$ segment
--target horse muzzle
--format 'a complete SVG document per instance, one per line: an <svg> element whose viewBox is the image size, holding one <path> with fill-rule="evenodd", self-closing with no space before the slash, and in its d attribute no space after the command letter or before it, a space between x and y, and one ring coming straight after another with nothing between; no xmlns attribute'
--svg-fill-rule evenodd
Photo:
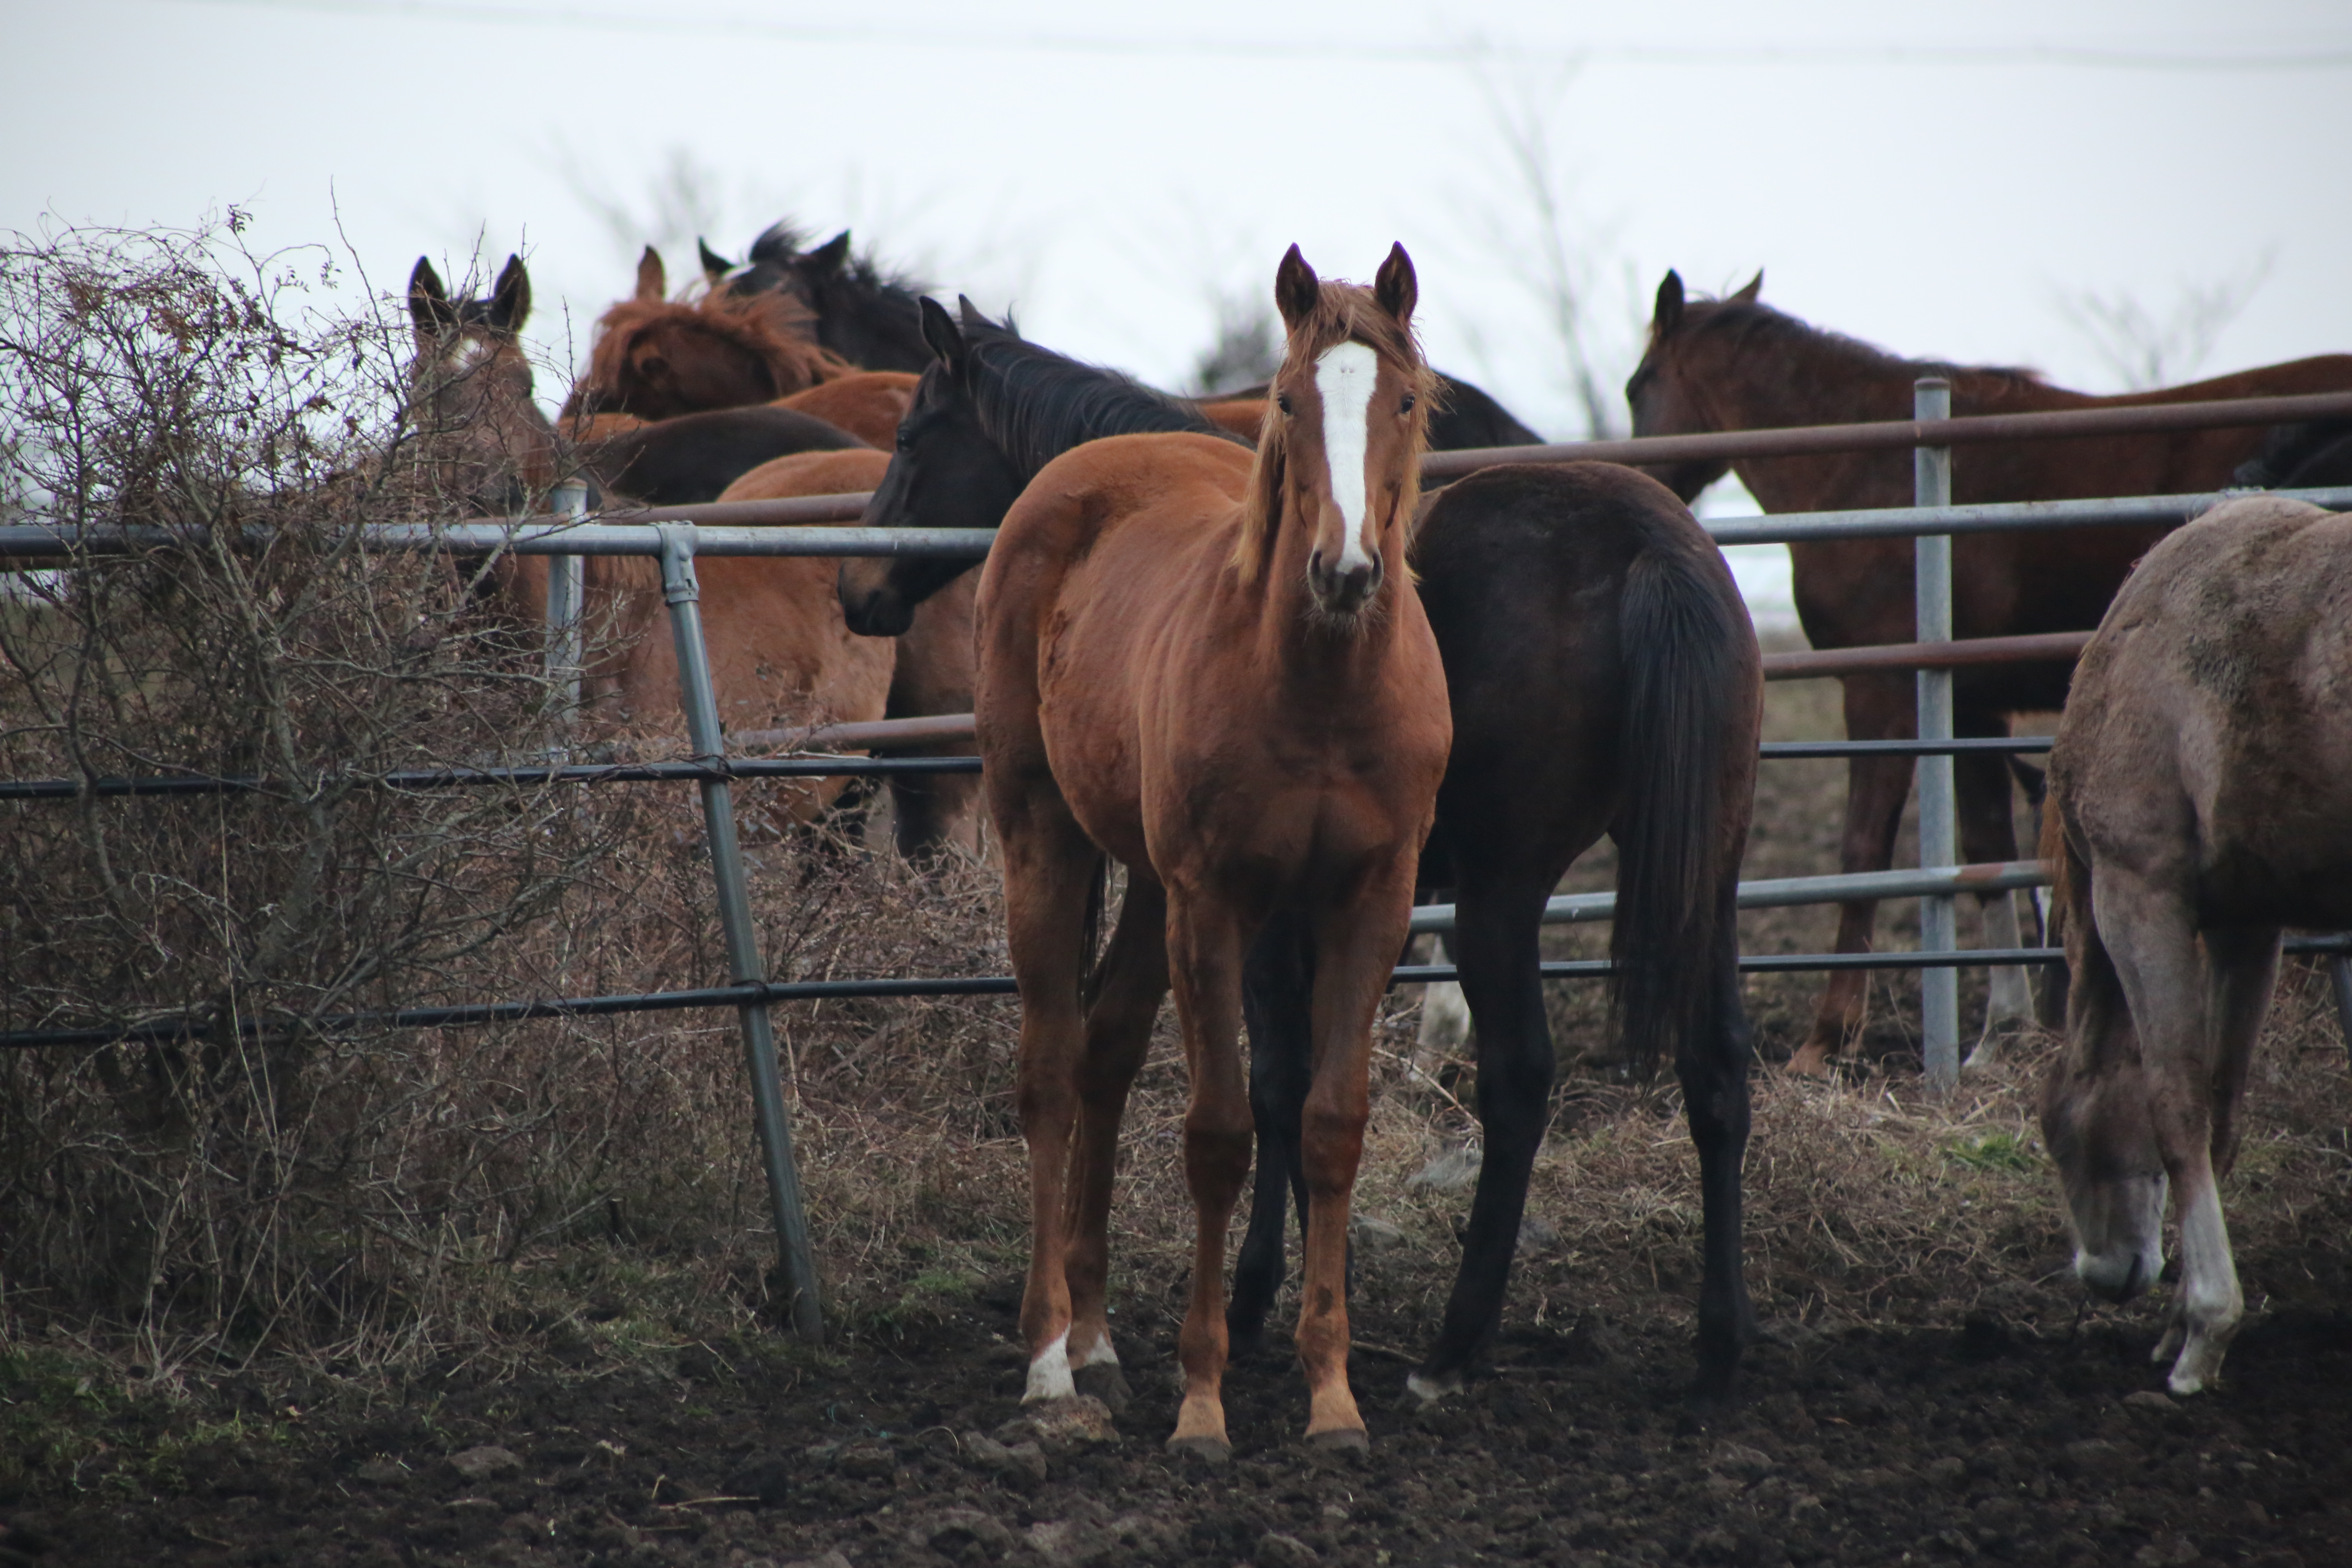
<svg viewBox="0 0 2352 1568"><path fill-rule="evenodd" d="M1369 562L1343 568L1328 565L1320 549L1311 554L1308 568L1308 587L1318 608L1328 616L1347 616L1360 613L1377 593L1384 576L1382 562L1376 552Z"/></svg>

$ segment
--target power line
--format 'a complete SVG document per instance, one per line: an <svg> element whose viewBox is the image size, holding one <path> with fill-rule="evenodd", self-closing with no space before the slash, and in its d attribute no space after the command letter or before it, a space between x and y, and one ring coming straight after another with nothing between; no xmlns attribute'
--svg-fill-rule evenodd
<svg viewBox="0 0 2352 1568"><path fill-rule="evenodd" d="M1139 37L1068 33L1007 33L768 21L749 17L667 13L655 17L579 6L537 7L487 0L179 0L197 4L379 19L420 19L659 36L753 39L824 46L885 44L895 47L1163 59L1171 56L1241 60L1317 60L1408 66L1456 66L1490 60L1497 51L1482 43L1381 45L1354 41L1184 37ZM1568 64L1591 62L1635 65L2036 67L2200 73L2331 70L2352 67L2352 47L2228 52L2168 50L2063 45L1740 45L1604 43L1556 49L1513 45L1510 56Z"/></svg>

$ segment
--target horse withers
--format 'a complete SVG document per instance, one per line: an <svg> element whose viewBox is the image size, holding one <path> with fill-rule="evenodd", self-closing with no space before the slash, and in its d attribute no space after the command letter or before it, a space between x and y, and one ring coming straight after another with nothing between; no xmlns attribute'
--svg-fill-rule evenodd
<svg viewBox="0 0 2352 1568"><path fill-rule="evenodd" d="M1009 943L1023 1005L1019 1106L1030 1155L1034 1240L1022 1313L1031 1403L1065 1397L1117 1369L1107 1316L1108 1220L1119 1120L1161 998L1173 984L1191 1084L1183 1163L1198 1221L1189 1304L1179 1341L1185 1390L1170 1447L1217 1460L1230 1454L1221 1390L1228 1347L1223 1309L1224 1231L1251 1165L1251 1100L1238 1046L1244 953L1270 916L1293 913L1311 934L1317 963L1303 1168L1313 1197L1297 1345L1310 1390L1309 1442L1360 1448L1366 1430L1347 1379L1346 1226L1369 1109L1370 1027L1408 922L1415 876L1451 739L1443 671L1403 558L1418 491L1429 376L1410 329L1417 283L1402 247L1393 247L1370 289L1321 281L1293 247L1276 277L1287 340L1272 421L1254 456L1224 437L1156 434L1093 441L1048 464L1012 507L983 571L977 608L977 716L989 809L1003 845ZM1086 973L1088 915L1107 856L1129 868L1127 891L1100 965Z"/></svg>
<svg viewBox="0 0 2352 1568"><path fill-rule="evenodd" d="M2177 1300L2155 1360L2176 1356L2168 1383L2176 1394L2194 1394L2213 1382L2243 1307L2217 1184L2234 1159L2248 1061L2270 1004L2284 928L2352 926L2352 520L2285 498L2249 498L2220 506L2158 544L2125 584L2082 658L2050 760L2043 852L2053 864L2072 978L2065 1050L2044 1086L2041 1120L2070 1205L2079 1276L2099 1295L2128 1300L2158 1279L2168 1190L2181 1227L2182 1269Z"/></svg>

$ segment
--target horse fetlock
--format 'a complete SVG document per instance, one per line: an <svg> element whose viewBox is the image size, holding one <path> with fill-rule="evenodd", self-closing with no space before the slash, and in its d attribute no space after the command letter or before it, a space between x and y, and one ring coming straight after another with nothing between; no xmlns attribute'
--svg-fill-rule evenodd
<svg viewBox="0 0 2352 1568"><path fill-rule="evenodd" d="M1070 1397L1076 1393L1068 1352L1069 1331L1066 1327L1030 1363L1023 1404L1035 1404Z"/></svg>

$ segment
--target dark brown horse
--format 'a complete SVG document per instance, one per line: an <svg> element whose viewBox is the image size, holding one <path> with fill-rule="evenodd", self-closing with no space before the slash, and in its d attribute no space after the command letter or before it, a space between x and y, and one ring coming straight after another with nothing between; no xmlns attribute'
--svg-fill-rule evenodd
<svg viewBox="0 0 2352 1568"><path fill-rule="evenodd" d="M1442 1331L1408 1386L1423 1400L1454 1392L1499 1321L1533 1163L1549 1121L1554 1058L1538 962L1542 908L1569 865L1607 831L1619 846L1619 908L1612 933L1627 1057L1641 1064L1672 1052L1700 1166L1704 1216L1697 1397L1713 1404L1727 1394L1752 1318L1741 1276L1741 1165L1748 1132L1748 1048L1731 903L1750 816L1761 692L1758 643L1721 552L1664 487L1621 466L1577 463L1491 468L1450 485L1428 504L1412 554L1421 598L1445 666L1454 742L1422 872L1425 886L1458 888L1455 952L1477 1025L1477 1105L1486 1152ZM992 527L1041 468L1093 440L1148 430L1216 435L1199 408L1033 343L966 310L962 322L927 300L925 323L937 354L866 517L869 526ZM1284 1273L1284 1227L1292 1194L1310 1212L1300 1141L1311 1058L1312 951L1297 921L1277 913L1252 949L1244 983L1258 1154L1250 1234L1236 1261L1228 1331L1236 1345L1257 1338ZM894 631L958 577L961 563L906 556L852 561L842 575L845 607L858 630Z"/></svg>
<svg viewBox="0 0 2352 1568"><path fill-rule="evenodd" d="M2222 505L2164 540L2126 583L2080 662L2049 765L2044 852L2053 864L2072 975L2067 1047L2044 1088L2042 1125L2070 1205L2079 1276L2100 1295L2128 1300L2159 1279L2168 1187L2180 1225L2182 1268L2176 1303L2155 1360L2172 1358L2170 1390L2189 1395L2213 1382L2243 1307L2217 1186L2237 1152L2239 1109L2250 1058L2271 999L2284 926L2337 930L2352 924L2352 711L2344 696L2352 670L2352 521L2285 498L2253 498Z"/></svg>
<svg viewBox="0 0 2352 1568"><path fill-rule="evenodd" d="M427 258L420 258L411 274L407 300L415 341L405 416L436 464L440 492L488 515L518 515L551 480L556 444L553 428L533 398L534 374L519 336L530 310L530 282L520 258L510 255L487 299L453 300Z"/></svg>
<svg viewBox="0 0 2352 1568"><path fill-rule="evenodd" d="M1022 1314L1032 1402L1071 1395L1075 1370L1117 1363L1107 1317L1108 1223L1120 1117L1161 999L1173 984L1191 1084L1183 1166L1198 1219L1189 1305L1179 1343L1186 1386L1170 1447L1223 1459L1230 1451L1221 1390L1227 1352L1223 1273L1226 1226L1251 1163L1251 1099L1239 1049L1244 954L1271 917L1291 915L1316 955L1302 1157L1312 1200L1297 1347L1310 1391L1309 1442L1361 1448L1367 1435L1347 1376L1346 1223L1369 1110L1370 1026L1403 936L1449 738L1444 672L1403 560L1418 490L1429 378L1409 329L1417 287L1403 250L1393 248L1370 289L1321 282L1293 247L1276 278L1288 341L1272 421L1254 457L1225 438L1181 434L1115 437L1081 446L1046 467L1006 516L977 599L978 721L989 809L1003 844L1009 945L1024 1007L1018 1097L1031 1166L1033 1246ZM1084 973L1089 907L1106 856L1129 872L1115 932L1093 978Z"/></svg>
<svg viewBox="0 0 2352 1568"><path fill-rule="evenodd" d="M1966 416L2352 389L2352 355L2319 356L2150 393L2101 398L2049 385L2028 372L1906 360L1806 324L1759 302L1760 276L1727 299L1686 300L1680 277L1669 271L1657 294L1647 353L1627 386L1637 436L1909 419L1916 379L1933 374L1951 380L1953 414ZM2126 573L2163 531L2116 528L1969 535L1956 540L1953 553L1954 634L1962 638L2087 629L2096 625ZM2260 429L2216 429L2170 434L1970 445L1954 452L1954 501L1961 503L2196 492L2221 489L2263 439ZM1791 544L1796 605L1810 642L1820 649L1910 641L1915 637L1912 541L1885 539ZM1731 468L1768 513L1908 506L1914 499L1911 456L1889 452L1662 465L1652 470L1687 501ZM1846 873L1887 868L1914 764L1906 758L1853 759L1840 858ZM2069 667L2053 662L1962 671L1955 681L1956 733L1966 736L2006 735L2010 713L2058 707L2064 700ZM1957 759L1962 858L1977 863L2016 857L2008 775L1997 754ZM1916 682L1907 673L1844 678L1846 731L1853 740L1909 738L1916 731ZM1832 977L1791 1068L1817 1072L1862 1027L1865 975L1850 970ZM1986 1033L2032 1013L2021 972L1997 971ZM1835 951L1854 952L1870 947L1874 901L1843 904ZM1983 901L1989 945L2016 946L2016 920L2007 893Z"/></svg>
<svg viewBox="0 0 2352 1568"><path fill-rule="evenodd" d="M701 244L700 260L711 291L746 297L772 293L789 297L807 312L810 331L817 342L852 364L871 371L922 372L931 357L918 323L917 301L925 286L908 275L885 268L870 255L854 254L847 229L813 248L806 248L806 234L782 219L755 239L743 264L731 264Z"/></svg>

